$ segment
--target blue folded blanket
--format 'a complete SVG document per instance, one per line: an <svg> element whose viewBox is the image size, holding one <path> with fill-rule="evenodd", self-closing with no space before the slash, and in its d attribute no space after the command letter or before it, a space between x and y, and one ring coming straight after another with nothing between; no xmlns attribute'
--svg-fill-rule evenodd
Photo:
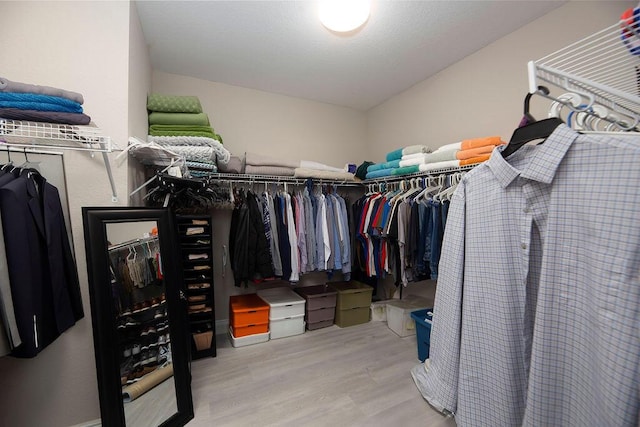
<svg viewBox="0 0 640 427"><path fill-rule="evenodd" d="M369 172L367 173L365 179L370 179L391 176L393 171L396 169L392 168L388 168L390 169L375 170L377 171Z"/></svg>
<svg viewBox="0 0 640 427"><path fill-rule="evenodd" d="M398 168L399 166L400 160L395 160L387 162L370 165L367 169L367 172L371 172L384 169Z"/></svg>
<svg viewBox="0 0 640 427"><path fill-rule="evenodd" d="M27 110L50 111L77 113L83 113L82 105L77 102L64 98L55 96L25 93L0 92L0 108L15 108Z"/></svg>
<svg viewBox="0 0 640 427"><path fill-rule="evenodd" d="M387 162L401 159L403 155L402 153L403 149L401 148L396 150L395 150L387 154L386 157Z"/></svg>

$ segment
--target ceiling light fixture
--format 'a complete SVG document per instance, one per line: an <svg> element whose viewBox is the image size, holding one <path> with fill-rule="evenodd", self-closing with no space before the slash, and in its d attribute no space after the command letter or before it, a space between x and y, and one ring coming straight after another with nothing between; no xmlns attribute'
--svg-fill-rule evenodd
<svg viewBox="0 0 640 427"><path fill-rule="evenodd" d="M321 0L319 3L319 16L320 20L325 27L332 31L339 32L348 32L360 28L367 20L370 13L370 0Z"/></svg>

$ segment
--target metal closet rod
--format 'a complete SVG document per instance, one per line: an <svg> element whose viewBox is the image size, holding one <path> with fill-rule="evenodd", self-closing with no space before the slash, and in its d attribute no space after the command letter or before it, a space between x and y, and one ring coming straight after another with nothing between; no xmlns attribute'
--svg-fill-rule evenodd
<svg viewBox="0 0 640 427"><path fill-rule="evenodd" d="M110 246L109 245L108 251L111 251L123 248L128 246L141 245L155 240L159 240L157 235L153 236L134 239L124 242Z"/></svg>
<svg viewBox="0 0 640 427"><path fill-rule="evenodd" d="M311 179L314 185L331 185L355 187L360 187L364 184L361 182L341 180L322 179L309 177L310 178L298 178L282 176L268 175L225 174L216 173L208 175L202 178L211 182L220 182L237 183L256 184L277 183L299 185L305 185L307 180Z"/></svg>
<svg viewBox="0 0 640 427"><path fill-rule="evenodd" d="M460 172L467 171L472 169L476 166L483 163L476 164L457 167L445 168L432 171L415 173L402 175L389 176L377 178L369 179L362 181L362 185L381 183L398 182L408 180L412 178L423 178L436 176L444 174L451 174L456 172Z"/></svg>
<svg viewBox="0 0 640 427"><path fill-rule="evenodd" d="M55 151L43 150L36 148L32 146L26 146L18 147L12 144L0 142L0 151L10 153L16 153L20 154L21 153L31 154L54 155L63 155L63 152L59 151Z"/></svg>
<svg viewBox="0 0 640 427"><path fill-rule="evenodd" d="M50 147L61 150L100 152L102 156L112 192L112 202L117 202L118 200L117 192L109 159L107 154L111 151L110 144L103 142L92 142L92 144L100 145L100 148L92 147L88 148L82 147L76 147L63 145L49 144L32 144L12 142L3 140L0 131L0 147L14 147L28 149L30 153L43 154L64 154L62 153L49 153L36 147Z"/></svg>

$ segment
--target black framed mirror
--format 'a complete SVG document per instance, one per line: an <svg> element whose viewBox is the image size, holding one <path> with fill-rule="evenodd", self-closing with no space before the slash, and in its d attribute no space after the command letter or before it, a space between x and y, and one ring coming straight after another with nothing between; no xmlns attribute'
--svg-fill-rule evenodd
<svg viewBox="0 0 640 427"><path fill-rule="evenodd" d="M167 209L116 207L83 207L83 219L95 354L102 426L151 427L183 426L193 418L193 408L189 367L189 342L187 334L187 312L184 298L176 233L171 214Z"/></svg>

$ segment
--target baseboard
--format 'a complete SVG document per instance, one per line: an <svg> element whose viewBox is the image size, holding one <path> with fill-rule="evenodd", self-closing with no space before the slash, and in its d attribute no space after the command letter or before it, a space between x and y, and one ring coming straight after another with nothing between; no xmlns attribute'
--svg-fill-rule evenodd
<svg viewBox="0 0 640 427"><path fill-rule="evenodd" d="M229 326L229 319L222 319L220 320L216 320L215 325L216 336L217 335L226 335L228 334Z"/></svg>
<svg viewBox="0 0 640 427"><path fill-rule="evenodd" d="M93 420L85 422L71 426L72 427L100 427L101 425L101 419L97 419Z"/></svg>

